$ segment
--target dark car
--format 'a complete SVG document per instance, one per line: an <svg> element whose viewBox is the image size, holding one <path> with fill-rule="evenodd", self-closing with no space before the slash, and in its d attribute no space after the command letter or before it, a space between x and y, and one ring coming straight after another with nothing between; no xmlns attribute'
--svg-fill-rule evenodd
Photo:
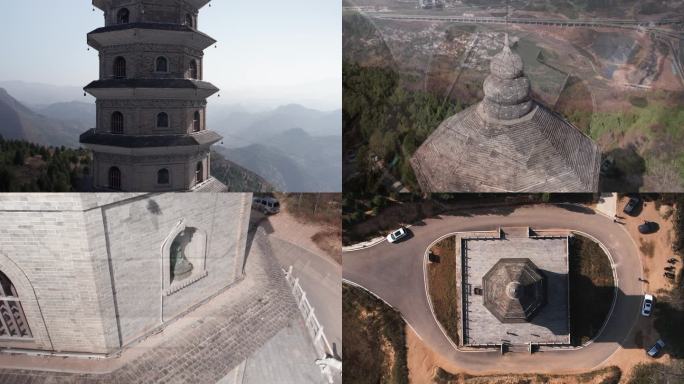
<svg viewBox="0 0 684 384"><path fill-rule="evenodd" d="M623 210L624 213L629 215L634 216L638 213L638 208L641 203L641 199L638 197L631 197L628 202L625 206Z"/></svg>
<svg viewBox="0 0 684 384"><path fill-rule="evenodd" d="M662 340L658 340L647 352L648 355L652 357L656 357L662 350L665 346L665 344Z"/></svg>
<svg viewBox="0 0 684 384"><path fill-rule="evenodd" d="M648 234L656 232L659 228L658 224L654 222L646 221L644 223L638 226L638 229L641 234Z"/></svg>

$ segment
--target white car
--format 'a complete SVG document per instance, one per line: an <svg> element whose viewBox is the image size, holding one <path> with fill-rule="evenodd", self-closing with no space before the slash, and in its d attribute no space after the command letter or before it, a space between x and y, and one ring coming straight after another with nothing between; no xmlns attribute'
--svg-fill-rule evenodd
<svg viewBox="0 0 684 384"><path fill-rule="evenodd" d="M390 233L386 238L389 243L394 243L407 236L407 232L404 228L400 228Z"/></svg>
<svg viewBox="0 0 684 384"><path fill-rule="evenodd" d="M278 200L272 197L253 197L253 203L252 208L253 208L265 214L277 214L280 210L280 204Z"/></svg>
<svg viewBox="0 0 684 384"><path fill-rule="evenodd" d="M649 294L645 294L643 303L641 313L644 316L650 316L652 312L652 309L654 300L653 296Z"/></svg>

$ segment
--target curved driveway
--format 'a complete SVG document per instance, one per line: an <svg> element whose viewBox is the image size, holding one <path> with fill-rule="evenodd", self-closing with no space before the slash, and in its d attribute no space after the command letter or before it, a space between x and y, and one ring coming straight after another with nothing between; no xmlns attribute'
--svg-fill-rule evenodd
<svg viewBox="0 0 684 384"><path fill-rule="evenodd" d="M459 368L469 372L503 372L510 373L533 372L573 372L589 370L599 365L612 355L619 347L635 348L628 335L638 319L643 292L640 280L642 270L639 252L634 242L622 225L616 224L610 219L587 209L565 208L547 205L539 205L514 208L501 208L502 213L491 213L492 209L484 211L471 210L467 213L425 219L421 224L411 227L414 237L398 244L382 243L371 248L343 253L343 278L360 285L372 292L400 311L405 319L427 345ZM521 353L510 353L503 355L496 351L476 352L457 351L441 331L430 311L426 295L423 271L423 259L425 251L434 240L448 233L496 229L500 226L529 226L535 229L566 229L584 232L599 240L610 252L615 263L619 288L613 312L601 335L591 344L581 349L538 352L532 355Z"/></svg>

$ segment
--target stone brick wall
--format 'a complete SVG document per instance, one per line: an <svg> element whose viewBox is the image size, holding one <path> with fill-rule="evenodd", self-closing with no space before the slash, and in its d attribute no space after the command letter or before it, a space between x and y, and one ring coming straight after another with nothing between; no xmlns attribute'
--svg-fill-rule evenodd
<svg viewBox="0 0 684 384"><path fill-rule="evenodd" d="M125 44L102 49L100 55L101 66L100 79L108 79L113 77L114 66L114 62L117 57L123 57L126 61L126 78L189 78L189 69L191 60L195 60L199 68L201 68L203 56L203 52L177 45L137 44ZM156 59L159 57L165 57L168 61L168 73L160 73L156 71Z"/></svg>
<svg viewBox="0 0 684 384"><path fill-rule="evenodd" d="M245 195L239 194L163 194L103 207L102 212L108 239L108 252L111 264L122 339L125 344L184 310L226 286L235 282L240 276L235 273L235 263L242 263L238 258L239 250L245 247L239 244L245 214L241 215L243 208ZM169 296L164 295L162 280L162 245L177 224L182 221L186 226L196 228L207 234L205 262L207 276Z"/></svg>
<svg viewBox="0 0 684 384"><path fill-rule="evenodd" d="M194 186L196 165L199 161L203 161L205 178L207 178L209 167L209 151L200 153L198 157L176 156L159 156L129 157L110 155L97 152L94 153L93 177L95 186L102 189L108 189L108 171L114 165L120 169L122 177L121 182L123 191L157 191L161 192L168 191L188 190ZM170 183L166 185L157 185L157 172L163 168L168 169L170 174Z"/></svg>
<svg viewBox="0 0 684 384"><path fill-rule="evenodd" d="M0 194L0 268L15 284L33 334L32 340L0 340L0 347L26 348L71 352L109 353L169 320L241 278L252 194ZM163 291L161 246L172 230L180 221L206 234L206 252L204 261L206 276L169 295Z"/></svg>
<svg viewBox="0 0 684 384"><path fill-rule="evenodd" d="M108 348L105 332L106 324L100 310L104 304L99 302L96 280L101 277L96 274L90 258L86 224L79 195L55 194L0 194L0 254L7 260L0 266L17 287L21 287L18 293L22 301L25 297L30 300L23 304L29 325L36 339L35 343L0 341L0 347L13 347L47 349L61 351L105 353ZM8 264L14 264L15 270L6 270ZM30 302L34 293L37 302Z"/></svg>
<svg viewBox="0 0 684 384"><path fill-rule="evenodd" d="M105 11L105 25L115 25L117 20L116 16L119 10L124 7L130 11L130 22L150 22L181 23L184 21L186 13L192 15L196 20L198 10L186 4L179 3L173 0L117 0L112 2L112 7Z"/></svg>
<svg viewBox="0 0 684 384"><path fill-rule="evenodd" d="M124 101L114 100L97 100L98 119L97 132L110 133L112 114L120 111L124 117L124 135L179 134L193 133L193 120L195 112L200 112L201 131L205 129L205 116L207 104L205 100L167 100L163 101L153 100L128 100ZM169 128L157 128L157 113L166 112L169 116Z"/></svg>

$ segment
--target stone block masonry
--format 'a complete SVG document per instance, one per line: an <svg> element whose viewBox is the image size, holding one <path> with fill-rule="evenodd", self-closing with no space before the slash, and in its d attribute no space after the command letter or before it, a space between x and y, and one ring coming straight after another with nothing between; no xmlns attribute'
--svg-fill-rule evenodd
<svg viewBox="0 0 684 384"><path fill-rule="evenodd" d="M212 308L201 315L189 316L191 320L182 327L172 330L170 335L162 335L164 340L148 348L146 340L137 348L144 351L140 356L127 362L113 372L100 374L84 373L62 373L41 371L4 369L0 371L0 382L5 383L29 382L35 384L50 384L159 383L211 383L219 381L284 328L293 322L299 321L296 305L280 268L269 253L270 246L265 236L257 235L247 261L247 273L244 281L222 293L206 305Z"/></svg>
<svg viewBox="0 0 684 384"><path fill-rule="evenodd" d="M463 345L470 346L498 345L503 342L520 345L530 343L556 345L570 345L570 332L568 318L568 233L530 237L516 235L515 229L506 229L505 232L493 232L487 237L471 233L460 234L457 239L461 246L460 254L457 260L457 268L462 277L461 284L462 297L464 305L460 308L463 332ZM537 266L544 279L547 296L544 305L534 317L528 321L516 323L503 323L484 305L484 296L474 291L483 289L483 278L501 260L526 258Z"/></svg>
<svg viewBox="0 0 684 384"><path fill-rule="evenodd" d="M33 337L0 340L0 347L49 351L106 354L112 353L144 336L208 297L242 279L251 199L251 194L168 194L0 194L0 269L14 284ZM189 228L196 233L183 250L193 265L192 279L178 282L169 278L170 254L164 247L183 228ZM165 288L181 284L171 295Z"/></svg>

